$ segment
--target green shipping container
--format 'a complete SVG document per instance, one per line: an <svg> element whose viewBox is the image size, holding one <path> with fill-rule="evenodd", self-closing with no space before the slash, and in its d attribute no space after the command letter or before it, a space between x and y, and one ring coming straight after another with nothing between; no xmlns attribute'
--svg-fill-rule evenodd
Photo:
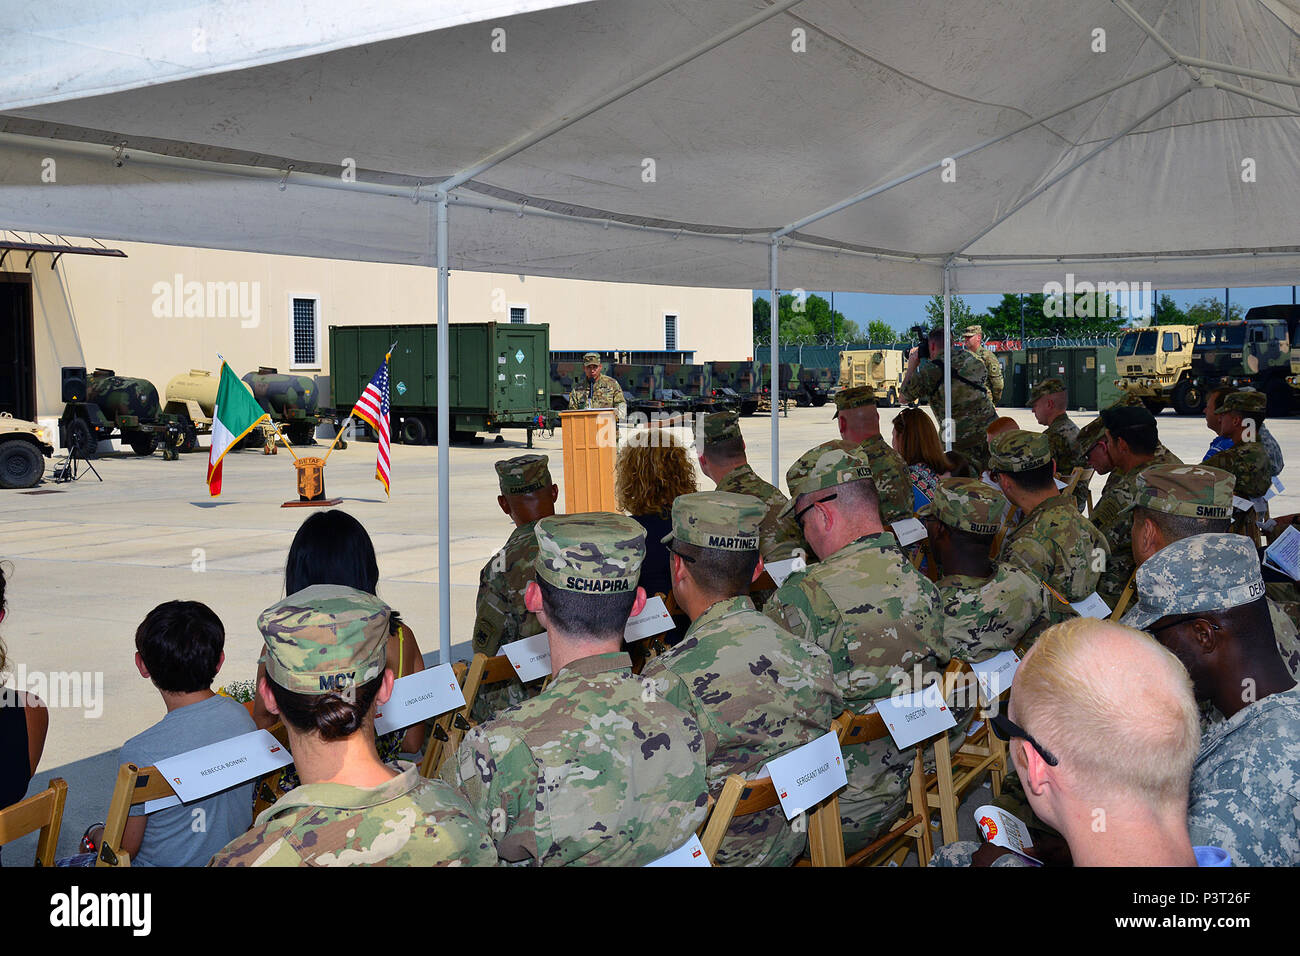
<svg viewBox="0 0 1300 956"><path fill-rule="evenodd" d="M1069 408L1095 411L1114 403L1123 395L1116 385L1116 352L1114 348L1087 346L1032 348L1027 351L1028 385L1030 389L1045 378L1056 377L1062 379L1067 389Z"/></svg>
<svg viewBox="0 0 1300 956"><path fill-rule="evenodd" d="M529 429L529 438L540 414L551 418L549 392L549 326L502 323L454 323L449 326L449 389L452 438L463 439L478 431L496 432L505 426ZM395 342L390 365L390 403L394 438L414 445L436 440L437 390L437 326L432 324L405 325L331 326L329 331L331 388L334 407L344 415L351 408L379 366L388 347Z"/></svg>

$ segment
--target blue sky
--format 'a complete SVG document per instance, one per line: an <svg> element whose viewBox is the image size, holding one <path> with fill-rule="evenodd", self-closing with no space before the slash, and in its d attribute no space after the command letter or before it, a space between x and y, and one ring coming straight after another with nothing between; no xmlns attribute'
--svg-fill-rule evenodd
<svg viewBox="0 0 1300 956"><path fill-rule="evenodd" d="M880 318L897 330L904 331L917 323L925 320L924 305L929 296L858 293L834 293L834 307L864 330L870 321ZM1242 305L1246 309L1259 305L1291 303L1292 288L1287 287L1230 289L1230 303ZM1222 300L1224 288L1192 290L1154 290L1161 296L1168 294L1182 309L1207 296ZM964 295L963 299L976 314L983 314L1000 300L1000 295ZM755 290L754 297L767 297L767 290ZM831 299L829 292L815 292L824 298Z"/></svg>

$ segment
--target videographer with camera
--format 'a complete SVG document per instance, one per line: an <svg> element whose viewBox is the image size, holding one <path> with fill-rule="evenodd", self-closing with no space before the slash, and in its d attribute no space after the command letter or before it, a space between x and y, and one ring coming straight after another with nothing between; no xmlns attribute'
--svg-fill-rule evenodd
<svg viewBox="0 0 1300 956"><path fill-rule="evenodd" d="M987 468L989 451L985 428L998 417L987 390L987 370L981 361L958 342L945 359L942 327L927 331L921 326L915 326L913 330L920 344L910 351L900 394L901 398L909 402L928 402L940 428L941 439L952 442L952 450L966 457L978 473ZM945 360L950 362L953 393L951 405L952 423L945 425ZM923 350L930 361L921 364Z"/></svg>

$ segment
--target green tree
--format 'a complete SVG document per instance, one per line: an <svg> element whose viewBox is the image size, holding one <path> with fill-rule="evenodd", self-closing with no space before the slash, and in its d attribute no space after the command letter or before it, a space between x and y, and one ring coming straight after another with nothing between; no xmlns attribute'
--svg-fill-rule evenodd
<svg viewBox="0 0 1300 956"><path fill-rule="evenodd" d="M1189 324L1187 313L1180 309L1169 294L1162 294L1155 306L1151 325L1166 325Z"/></svg>
<svg viewBox="0 0 1300 956"><path fill-rule="evenodd" d="M882 320L876 319L869 322L867 329L867 341L873 345L884 344L896 344L899 340L899 334L895 329Z"/></svg>
<svg viewBox="0 0 1300 956"><path fill-rule="evenodd" d="M1226 317L1223 300L1213 297L1204 297L1186 309L1186 323L1191 324L1201 324L1207 322L1230 321L1237 321L1244 318L1244 311L1239 304L1233 303L1229 306Z"/></svg>
<svg viewBox="0 0 1300 956"><path fill-rule="evenodd" d="M1016 294L1004 293L998 305L987 309L988 317L982 321L985 339L1020 339L1022 335L1022 297L1023 303L1024 335L1028 337L1051 335L1058 323L1048 320L1044 314L1044 296L1040 292L1022 296Z"/></svg>
<svg viewBox="0 0 1300 956"><path fill-rule="evenodd" d="M779 329L780 341L785 344L827 344L857 341L861 334L858 325L845 317L837 310L832 310L826 298L813 294L797 297L792 293L786 293L779 296ZM756 343L770 343L770 304L766 298L756 298L753 305L753 330Z"/></svg>
<svg viewBox="0 0 1300 956"><path fill-rule="evenodd" d="M967 326L976 322L976 316L960 296L950 296L949 311L951 326L954 336L958 336ZM944 299L942 295L936 294L929 299L924 307L929 323L929 328L942 328L944 319Z"/></svg>

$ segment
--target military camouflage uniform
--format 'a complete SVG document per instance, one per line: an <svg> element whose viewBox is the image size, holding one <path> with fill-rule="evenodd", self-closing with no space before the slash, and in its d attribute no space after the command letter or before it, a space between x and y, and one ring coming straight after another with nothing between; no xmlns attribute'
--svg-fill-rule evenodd
<svg viewBox="0 0 1300 956"><path fill-rule="evenodd" d="M982 345L974 349L966 348L986 367L987 381L986 389L992 403L996 406L1000 401L1004 386L1004 376L1002 366L993 352ZM963 334L963 338L978 334L982 336L982 328L978 325L972 325L967 327Z"/></svg>
<svg viewBox="0 0 1300 956"><path fill-rule="evenodd" d="M214 857L210 866L494 866L498 859L489 830L475 818L465 797L444 782L423 779L414 763L396 762L390 765L400 772L393 779L377 787L361 788L331 783L303 784L258 815L253 827Z"/></svg>
<svg viewBox="0 0 1300 956"><path fill-rule="evenodd" d="M1072 500L1056 494L1039 503L1004 538L998 559L1019 565L1073 602L1086 598L1096 589L1103 563L1097 559L1104 555L1109 559L1109 550L1105 539L1088 520L1079 514ZM1013 474L1040 467L1050 461L1050 446L1045 435L1013 429L995 437L991 452L990 467Z"/></svg>
<svg viewBox="0 0 1300 956"><path fill-rule="evenodd" d="M465 792L477 818L491 829L501 860L539 865L644 865L683 845L706 816L705 739L694 719L657 696L654 684L633 676L630 657L623 653L601 653L566 664L542 693L468 732L454 759L443 766L442 777ZM622 593L636 588L645 551L644 530L632 518L608 513L545 517L537 523L538 555L534 573L554 588L585 594Z"/></svg>
<svg viewBox="0 0 1300 956"><path fill-rule="evenodd" d="M986 428L998 416L987 391L987 372L982 362L962 347L952 352L952 381L953 385L952 412L954 424L953 450L966 457L978 472L987 468L988 452ZM928 402L943 434L942 424L945 414L944 371L942 361L923 362L901 388L900 397L909 402Z"/></svg>
<svg viewBox="0 0 1300 956"><path fill-rule="evenodd" d="M716 747L708 752L707 780L715 796L731 774L752 775L771 759L825 734L844 705L833 678L830 659L822 648L801 641L757 611L749 597L742 595L720 600L693 621L682 642L647 664L642 676L655 679L668 671L678 679L659 683L662 698L692 714L708 738L716 738ZM752 498L715 492L680 496L673 504L673 538L699 546L741 551L755 548L763 504ZM736 819L713 862L717 865L788 866L803 853L807 832L794 830L779 807Z"/></svg>
<svg viewBox="0 0 1300 956"><path fill-rule="evenodd" d="M1271 468L1271 478L1280 475L1284 467L1284 459L1279 445L1265 424L1258 429L1259 442L1264 446L1269 456Z"/></svg>
<svg viewBox="0 0 1300 956"><path fill-rule="evenodd" d="M765 562L786 560L795 556L796 552L800 552L808 563L816 559L793 518L788 515L781 517L781 511L789 501L784 494L757 475L748 463L736 468L716 484L716 491L748 495L760 499L766 505L766 513L760 525L760 552Z"/></svg>
<svg viewBox="0 0 1300 956"><path fill-rule="evenodd" d="M765 614L806 642L815 643L830 653L836 681L847 708L865 712L872 700L887 696L911 676L913 665L936 670L948 662L938 652L943 637L939 594L935 588L903 555L892 533L865 535L805 570L791 575L764 608ZM894 821L903 807L912 764L912 750L900 753L889 738L844 750L848 787L839 795L846 850L851 853L868 843ZM846 441L827 442L805 453L787 472L787 483L797 502L799 496L870 476L865 460Z"/></svg>
<svg viewBox="0 0 1300 956"><path fill-rule="evenodd" d="M1068 482L1074 469L1078 467L1088 468L1087 462L1080 447L1080 428L1063 412L1047 425L1044 431L1049 440L1052 459L1056 466L1056 477L1062 481ZM1041 381L1030 389L1030 408L1042 397L1065 391L1065 385L1061 379L1053 377ZM1087 485L1081 481L1074 493L1081 512L1086 504L1087 496Z"/></svg>
<svg viewBox="0 0 1300 956"><path fill-rule="evenodd" d="M1108 482L1107 489L1093 511L1091 521L1106 539L1109 550L1109 558L1099 580L1097 591L1110 607L1114 608L1136 569L1132 551L1132 518L1130 508L1136 499L1138 476L1147 468L1158 465L1182 465L1181 461L1167 451L1164 456L1156 456L1123 472L1113 472L1117 477L1113 483Z"/></svg>
<svg viewBox="0 0 1300 956"><path fill-rule="evenodd" d="M1208 458L1203 463L1232 473L1236 479L1235 493L1242 498L1259 499L1268 491L1274 473L1272 460L1266 447L1259 440L1236 443L1231 447ZM1220 413L1236 412L1242 415L1244 422L1254 421L1253 416L1263 414L1266 404L1266 397L1261 393L1252 389L1229 394L1220 401L1219 408Z"/></svg>
<svg viewBox="0 0 1300 956"><path fill-rule="evenodd" d="M623 421L626 417L626 400L622 388L616 380L602 372L594 382L587 379L585 373L569 394L569 410L611 408L616 411L618 420ZM584 367L601 364L599 355L595 353L587 353L584 357Z"/></svg>
<svg viewBox="0 0 1300 956"><path fill-rule="evenodd" d="M882 521L887 525L912 516L914 511L914 498L909 470L906 462L877 432L863 441L859 446L871 469L872 479L878 493ZM877 405L874 388L870 386L855 386L840 390L835 396L836 412L832 419L838 418L841 412L851 409Z"/></svg>
<svg viewBox="0 0 1300 956"><path fill-rule="evenodd" d="M394 778L376 787L362 788L336 783L301 784L257 817L252 829L231 843L212 859L212 866L491 865L496 859L488 829L470 817L465 799L449 787L421 779L414 764L393 763ZM266 678L294 693L315 696L335 694L345 697L356 688L384 674L390 609L375 596L339 585L316 585L290 595L258 617L266 648Z"/></svg>

